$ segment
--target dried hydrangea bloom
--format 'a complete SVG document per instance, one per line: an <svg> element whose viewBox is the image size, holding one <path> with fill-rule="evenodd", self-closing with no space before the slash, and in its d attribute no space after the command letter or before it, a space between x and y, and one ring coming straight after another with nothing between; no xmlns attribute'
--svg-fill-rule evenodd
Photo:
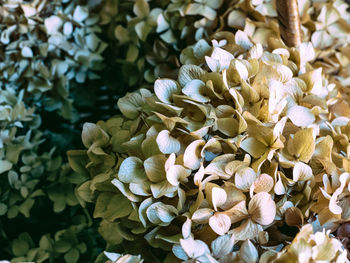
<svg viewBox="0 0 350 263"><path fill-rule="evenodd" d="M268 262L280 263L285 262L315 262L319 261L334 262L349 262L347 259L347 253L340 241L334 238L330 237L330 232L324 230L320 232L313 233L312 225L308 224L303 227L294 239L291 244L286 247L280 252L276 254L270 251L263 254L260 260L261 263Z"/></svg>
<svg viewBox="0 0 350 263"><path fill-rule="evenodd" d="M340 91L344 94L344 103L338 103L334 106L344 115L345 112L349 113L349 79L348 75L349 60L347 55L349 47L349 39L348 34L350 26L349 13L347 10L348 6L346 2L341 0L333 1L310 1L298 0L299 13L301 21L301 27L303 34L303 42L311 41L315 49L316 56L315 67L323 67L323 72L329 74L331 81L341 85ZM244 31L256 42L262 43L266 47L274 48L276 43L280 41L277 17L274 1L250 1L240 0L230 12L227 17L227 25L235 29ZM222 18L226 18L225 14Z"/></svg>
<svg viewBox="0 0 350 263"><path fill-rule="evenodd" d="M213 256L208 246L221 237L230 236L239 250L255 251L255 245L261 246L264 250L277 249L294 237L285 235L281 229L291 226L300 226L307 220L332 230L329 223L344 222L336 217L326 217L317 210L317 202L326 202L334 215L348 214L341 204L347 204L349 187L347 158L349 149L346 134L350 119L334 111L333 105L342 101L339 90L322 72L322 68L314 68L312 63L315 53L311 43L303 43L300 47L287 49L281 41L268 50L253 41L243 30L234 34L226 32L221 34L218 40L193 46L186 61L195 61L197 65L187 64L182 66L176 79L157 79L154 84L154 92L144 89L128 94L117 102L123 116L116 116L107 121L84 125L82 138L87 151L70 151L70 161L73 169L90 175L91 179L80 186L77 190L82 202L96 201L94 216L103 219L100 231L109 244L120 244L123 239L136 240L142 237L153 247L170 250L182 260L195 260L204 256L209 260L219 260L218 256ZM228 256L235 258L247 258L243 253ZM200 246L196 250L186 243ZM197 54L194 60L191 54Z"/></svg>
<svg viewBox="0 0 350 263"><path fill-rule="evenodd" d="M162 1L158 3L149 3L143 0L135 1L135 3L122 4L109 0L104 3L101 9L102 22L111 26L109 31L115 34L110 39L117 39L117 45L124 51L119 55L124 57L125 65L121 66L129 73L128 83L133 86L140 81L138 76L129 70L127 64L135 63L135 69L144 74L145 79L149 82L153 82L158 77L172 77L179 66L176 56L177 52L188 45L192 45L196 41L213 38L213 32L219 32L231 28L244 31L256 42L261 43L265 46L273 44L279 36L279 29L275 1L266 0L262 1L250 0L235 1L235 5L230 1ZM343 73L338 77L344 84L348 78L347 70L348 64L347 52L349 40L347 35L350 18L346 3L342 0L332 1L309 1L299 0L298 3L301 20L304 41L311 41L316 49L317 64L324 67L325 72L334 74L339 71ZM145 45L142 41L146 41L150 45Z"/></svg>
<svg viewBox="0 0 350 263"><path fill-rule="evenodd" d="M99 0L101 23L108 26L107 37L118 48L111 50L120 60L111 63L123 72L119 73L123 76L123 82L130 86L153 83L159 76L175 78L180 65L178 58L178 52L185 46L191 44L200 39L209 37L217 27L219 19L219 12L223 13L226 9L223 5L224 1L185 1L169 0L154 2L140 0L126 3L122 3L114 0L103 1ZM231 3L226 3L226 6Z"/></svg>

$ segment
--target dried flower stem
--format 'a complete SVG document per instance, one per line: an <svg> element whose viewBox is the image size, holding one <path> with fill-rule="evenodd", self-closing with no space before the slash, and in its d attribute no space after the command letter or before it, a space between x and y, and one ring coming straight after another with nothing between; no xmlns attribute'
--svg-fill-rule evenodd
<svg viewBox="0 0 350 263"><path fill-rule="evenodd" d="M277 10L280 27L280 33L282 38L286 44L286 45L290 47L294 47L298 46L301 42L301 36L300 21L298 9L298 5L297 0L277 0L276 3Z"/></svg>

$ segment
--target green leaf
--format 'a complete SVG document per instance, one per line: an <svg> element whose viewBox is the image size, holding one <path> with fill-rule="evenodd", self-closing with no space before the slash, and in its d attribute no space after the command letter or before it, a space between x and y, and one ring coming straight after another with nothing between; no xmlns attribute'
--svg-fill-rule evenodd
<svg viewBox="0 0 350 263"><path fill-rule="evenodd" d="M78 260L80 256L78 249L74 248L72 248L68 253L64 255L64 258L67 263L76 263Z"/></svg>
<svg viewBox="0 0 350 263"><path fill-rule="evenodd" d="M50 235L45 235L43 236L42 236L39 242L39 245L40 249L47 250L51 250L52 246L52 242L49 236Z"/></svg>
<svg viewBox="0 0 350 263"><path fill-rule="evenodd" d="M35 200L31 198L29 198L25 200L19 207L19 212L21 212L25 217L29 218L30 214L30 211L33 206L35 202Z"/></svg>
<svg viewBox="0 0 350 263"><path fill-rule="evenodd" d="M119 40L122 45L130 41L130 38L128 30L123 27L124 26L118 25L115 29L114 33L115 37Z"/></svg>
<svg viewBox="0 0 350 263"><path fill-rule="evenodd" d="M29 242L28 244L25 240L18 238L19 239L15 239L12 244L12 250L13 254L17 257L21 256L25 256L27 253L30 247Z"/></svg>
<svg viewBox="0 0 350 263"><path fill-rule="evenodd" d="M139 38L143 41L145 41L148 35L151 32L152 28L144 21L140 21L142 22L137 23L135 27L135 30Z"/></svg>
<svg viewBox="0 0 350 263"><path fill-rule="evenodd" d="M15 205L16 206L11 206L8 210L8 214L7 214L9 219L15 218L18 214L19 210L19 207Z"/></svg>
<svg viewBox="0 0 350 263"><path fill-rule="evenodd" d="M85 167L89 160L85 150L71 150L67 152L67 153L69 164L73 171L74 171L80 174L86 175L88 174L86 169Z"/></svg>
<svg viewBox="0 0 350 263"><path fill-rule="evenodd" d="M13 165L12 163L6 160L0 160L0 174L5 172L11 169Z"/></svg>
<svg viewBox="0 0 350 263"><path fill-rule="evenodd" d="M59 253L65 253L71 249L72 248L72 244L68 242L61 240L57 241L54 245L54 250L58 252Z"/></svg>
<svg viewBox="0 0 350 263"><path fill-rule="evenodd" d="M131 202L120 193L104 192L98 196L93 216L96 218L100 217L113 221L118 218L124 217L129 215L132 210Z"/></svg>
<svg viewBox="0 0 350 263"><path fill-rule="evenodd" d="M8 210L8 206L6 204L2 203L0 203L0 216L5 215Z"/></svg>
<svg viewBox="0 0 350 263"><path fill-rule="evenodd" d="M140 17L144 17L148 15L150 11L149 4L144 0L136 0L136 1L133 7L133 12L134 12L136 16Z"/></svg>
<svg viewBox="0 0 350 263"><path fill-rule="evenodd" d="M123 238L120 234L119 230L120 228L120 222L108 222L107 220L103 220L100 225L98 230L101 235L106 242L110 244L119 244L122 242Z"/></svg>

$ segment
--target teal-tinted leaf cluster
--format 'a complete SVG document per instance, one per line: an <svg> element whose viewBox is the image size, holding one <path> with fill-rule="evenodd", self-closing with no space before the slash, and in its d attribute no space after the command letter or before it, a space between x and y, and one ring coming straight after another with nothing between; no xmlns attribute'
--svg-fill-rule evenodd
<svg viewBox="0 0 350 263"><path fill-rule="evenodd" d="M51 144L51 150L46 152L41 149L45 139L40 129L41 119L33 107L27 107L24 96L24 90L17 91L9 87L0 91L0 212L0 224L1 228L0 239L0 254L3 259L9 259L13 262L53 262L57 260L63 260L68 263L74 263L83 258L91 261L95 257L94 240L89 237L89 232L95 233L88 213L79 207L78 200L74 195L74 186L86 180L86 178L72 171L67 163L64 164L63 153L55 151L55 147Z"/></svg>
<svg viewBox="0 0 350 263"><path fill-rule="evenodd" d="M66 151L78 133L73 131L78 128L80 116L72 104L87 106L91 100L85 96L77 96L73 93L83 86L99 78L98 72L104 67L102 54L107 45L100 39L99 15L84 1L42 1L2 1L0 9L0 167L0 259L6 259L12 262L61 262L74 263L80 261L92 262L97 254L97 234L86 209L82 209L74 193L74 187L87 179L72 171L67 162Z"/></svg>
<svg viewBox="0 0 350 263"><path fill-rule="evenodd" d="M66 119L78 118L73 115L73 103L69 88L76 83L83 83L88 79L99 79L97 72L103 68L103 60L102 53L107 45L97 36L101 30L98 24L99 20L98 15L91 13L91 8L81 1L33 1L29 3L25 1L6 1L2 2L0 9L0 47L2 58L0 65L0 87L5 88L9 87L30 93L31 98L38 102L48 111L55 111Z"/></svg>
<svg viewBox="0 0 350 263"><path fill-rule="evenodd" d="M148 1L145 0L129 1L105 0L100 11L101 23L106 26L107 40L109 47L107 49L109 54L115 54L111 57L117 58L117 62L109 63L115 70L115 74L120 74L124 87L134 88L149 84L159 77L164 77L175 78L180 65L178 55L182 49L200 39L209 39L210 35L219 27L221 17L230 5L232 1L228 1L170 0Z"/></svg>

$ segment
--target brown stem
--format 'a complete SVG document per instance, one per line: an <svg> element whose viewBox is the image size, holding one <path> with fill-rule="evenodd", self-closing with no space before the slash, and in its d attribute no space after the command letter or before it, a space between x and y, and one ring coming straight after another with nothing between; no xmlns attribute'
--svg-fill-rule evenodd
<svg viewBox="0 0 350 263"><path fill-rule="evenodd" d="M280 33L282 38L286 45L290 47L294 47L298 46L301 42L301 38L300 19L298 9L298 5L297 0L276 0L276 4L280 29Z"/></svg>

